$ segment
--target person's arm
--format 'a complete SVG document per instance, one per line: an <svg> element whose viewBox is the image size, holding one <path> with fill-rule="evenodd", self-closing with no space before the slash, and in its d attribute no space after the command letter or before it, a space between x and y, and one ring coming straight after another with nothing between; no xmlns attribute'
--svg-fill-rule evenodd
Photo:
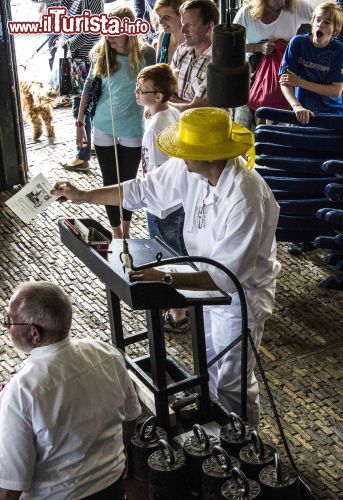
<svg viewBox="0 0 343 500"><path fill-rule="evenodd" d="M245 49L246 53L261 53L264 55L268 55L274 52L275 48L275 42L273 41L265 40L267 41L262 41L258 43L252 43L246 44Z"/></svg>
<svg viewBox="0 0 343 500"><path fill-rule="evenodd" d="M106 187L87 190L80 190L67 181L57 181L50 193L58 197L58 201L61 203L68 201L68 200L78 204L86 203L93 204L98 204L119 206L119 187L116 185Z"/></svg>
<svg viewBox="0 0 343 500"><path fill-rule="evenodd" d="M175 289L195 290L217 290L217 287L207 271L201 271L193 273L169 273L172 278L172 284ZM129 273L130 281L134 282L139 281L162 281L166 273L154 268L137 271L132 271Z"/></svg>
<svg viewBox="0 0 343 500"><path fill-rule="evenodd" d="M124 449L126 450L136 430L137 424L137 419L134 419L134 420L122 422L122 430Z"/></svg>
<svg viewBox="0 0 343 500"><path fill-rule="evenodd" d="M315 116L313 112L303 107L295 95L295 87L285 84L290 73L295 74L301 71L297 62L301 53L302 37L296 36L292 38L287 47L282 60L279 71L280 78L279 81L281 90L294 112L298 121L303 125L308 124L311 117Z"/></svg>
<svg viewBox="0 0 343 500"><path fill-rule="evenodd" d="M0 500L15 500L19 499L22 492L20 491L18 491L3 489L0 488Z"/></svg>
<svg viewBox="0 0 343 500"><path fill-rule="evenodd" d="M128 453L127 449L134 434L136 430L137 424L137 419L135 419L131 421L124 421L122 424L122 434L124 447L125 463L125 467L123 473L122 478L125 479L127 478L128 466Z"/></svg>
<svg viewBox="0 0 343 500"><path fill-rule="evenodd" d="M0 500L17 500L21 495L22 491L30 490L35 471L37 461L36 440L32 425L32 413L27 409L32 408L32 399L28 391L21 390L25 385L17 382L16 376L6 384L1 394L0 407L0 439L1 445Z"/></svg>
<svg viewBox="0 0 343 500"><path fill-rule="evenodd" d="M315 116L313 112L303 107L297 99L296 100L294 87L287 86L283 84L280 84L280 88L286 99L292 108L295 114L298 121L303 125L305 125L309 123L310 118Z"/></svg>
<svg viewBox="0 0 343 500"><path fill-rule="evenodd" d="M77 120L79 124L76 128L76 143L77 147L81 149L81 148L86 147L88 140L86 131L85 127L85 111L89 101L89 89L90 85L87 78L80 101L79 110ZM82 122L84 125L81 125Z"/></svg>
<svg viewBox="0 0 343 500"><path fill-rule="evenodd" d="M341 96L343 89L343 82L334 82L330 84L322 84L309 81L303 79L288 69L287 72L282 75L280 79L280 83L284 86L293 87L298 87L318 94L326 97L337 98Z"/></svg>
<svg viewBox="0 0 343 500"><path fill-rule="evenodd" d="M206 98L196 97L194 97L192 101L189 102L182 99L177 96L172 96L172 98L167 102L176 109L181 112L180 113L188 109L190 109L200 107L204 107L209 106L209 104Z"/></svg>

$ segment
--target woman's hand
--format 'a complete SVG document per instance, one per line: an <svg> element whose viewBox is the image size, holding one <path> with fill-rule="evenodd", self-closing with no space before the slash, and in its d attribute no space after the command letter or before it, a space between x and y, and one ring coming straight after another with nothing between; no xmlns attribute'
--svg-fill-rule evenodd
<svg viewBox="0 0 343 500"><path fill-rule="evenodd" d="M315 116L313 112L305 108L300 104L298 104L292 107L298 121L303 125L309 124L310 118Z"/></svg>
<svg viewBox="0 0 343 500"><path fill-rule="evenodd" d="M294 73L288 70L287 71L287 72L282 75L281 74L280 81L279 79L281 85L284 85L292 87L298 87L300 86L301 78Z"/></svg>
<svg viewBox="0 0 343 500"><path fill-rule="evenodd" d="M51 194L57 196L57 202L63 203L69 200L75 203L80 203L83 201L83 197L84 191L80 190L67 181L57 181L54 186L50 193Z"/></svg>
<svg viewBox="0 0 343 500"><path fill-rule="evenodd" d="M76 128L76 144L79 149L86 147L88 141L87 136L87 134L84 126L79 126L77 127Z"/></svg>
<svg viewBox="0 0 343 500"><path fill-rule="evenodd" d="M143 270L133 271L129 272L129 277L131 282L142 281L163 281L163 278L165 274L165 272L160 271L154 268L151 268Z"/></svg>
<svg viewBox="0 0 343 500"><path fill-rule="evenodd" d="M260 52L264 55L269 55L274 52L275 48L275 42L271 41L267 41L257 44L260 48Z"/></svg>

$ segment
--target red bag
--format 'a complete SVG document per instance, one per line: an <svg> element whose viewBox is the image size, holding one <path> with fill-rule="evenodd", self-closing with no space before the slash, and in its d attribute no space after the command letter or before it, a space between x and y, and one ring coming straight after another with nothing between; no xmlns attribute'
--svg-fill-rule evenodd
<svg viewBox="0 0 343 500"><path fill-rule="evenodd" d="M253 82L250 91L248 106L254 111L260 107L269 107L279 109L285 109L287 110L292 109L281 91L279 80L279 69L283 55L286 49L288 42L281 40L277 40L275 49L273 53L269 55L263 56L253 76Z"/></svg>

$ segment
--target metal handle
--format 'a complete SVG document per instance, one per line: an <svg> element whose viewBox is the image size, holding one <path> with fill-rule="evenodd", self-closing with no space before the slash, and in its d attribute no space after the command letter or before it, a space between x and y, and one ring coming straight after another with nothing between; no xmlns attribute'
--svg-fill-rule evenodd
<svg viewBox="0 0 343 500"><path fill-rule="evenodd" d="M283 482L282 471L282 463L278 454L279 453L275 453L274 456L275 467L276 473L277 483L279 484Z"/></svg>
<svg viewBox="0 0 343 500"><path fill-rule="evenodd" d="M263 442L257 432L254 430L253 432L252 430L251 437L252 443L256 454L259 458L259 459L263 460L265 456L265 448Z"/></svg>
<svg viewBox="0 0 343 500"><path fill-rule="evenodd" d="M157 427L157 420L155 416L151 416L143 423L139 432L139 436L142 442L150 442L157 439L157 435L156 431ZM149 426L150 428L146 435L146 431Z"/></svg>
<svg viewBox="0 0 343 500"><path fill-rule="evenodd" d="M176 461L175 458L175 453L174 451L165 439L160 439L158 443L159 449L163 458L170 466L174 465Z"/></svg>
<svg viewBox="0 0 343 500"><path fill-rule="evenodd" d="M232 474L233 478L237 485L237 486L241 488L241 492L240 499L244 494L244 497L249 498L250 490L250 485L248 480L244 473L239 469L239 468L235 467L232 470Z"/></svg>
<svg viewBox="0 0 343 500"><path fill-rule="evenodd" d="M215 445L212 450L212 454L216 461L220 466L225 468L225 470L230 471L232 467L231 459L230 458L227 452L221 447L217 445ZM224 463L219 457L221 456L224 458Z"/></svg>
<svg viewBox="0 0 343 500"><path fill-rule="evenodd" d="M210 446L210 442L209 437L203 427L198 424L194 424L193 429L194 436L196 437L199 442L204 444L204 450L207 451L209 450Z"/></svg>
<svg viewBox="0 0 343 500"><path fill-rule="evenodd" d="M236 413L232 412L229 413L229 418L231 425L233 429L236 434L237 434L239 430L239 438L242 439L244 438L246 433L245 426L243 421Z"/></svg>

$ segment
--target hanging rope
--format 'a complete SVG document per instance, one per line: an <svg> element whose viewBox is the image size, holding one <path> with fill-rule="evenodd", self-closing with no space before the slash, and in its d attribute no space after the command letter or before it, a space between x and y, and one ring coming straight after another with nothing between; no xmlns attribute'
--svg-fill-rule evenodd
<svg viewBox="0 0 343 500"><path fill-rule="evenodd" d="M119 203L120 219L123 223L123 214L122 197L121 186L120 173L118 153L115 130L115 121L114 112L112 104L112 94L109 62L108 47L108 43L105 39L105 47L106 65L108 82L109 94L110 108L111 116L112 132L114 143L114 149L116 166L116 170L118 182L119 196ZM120 256L121 261L123 264L123 269L125 273L125 268L131 269L132 258L129 253L128 242L127 243L124 233L123 236L123 250Z"/></svg>

